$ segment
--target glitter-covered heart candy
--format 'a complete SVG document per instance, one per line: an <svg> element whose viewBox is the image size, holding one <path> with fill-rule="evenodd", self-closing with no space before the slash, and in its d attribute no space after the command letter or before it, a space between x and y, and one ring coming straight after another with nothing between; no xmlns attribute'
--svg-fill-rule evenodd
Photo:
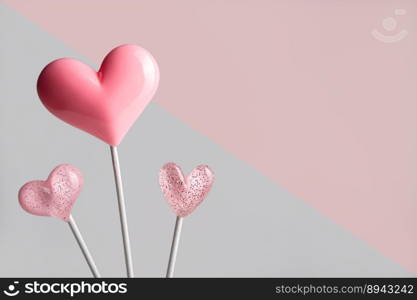
<svg viewBox="0 0 417 300"><path fill-rule="evenodd" d="M208 166L204 165L197 166L189 175L186 179L181 169L177 164L171 162L164 165L161 169L159 175L159 182L165 198L175 213L181 217L185 217L195 210L195 209L205 198L210 190L214 180L214 174Z"/></svg>
<svg viewBox="0 0 417 300"><path fill-rule="evenodd" d="M56 217L65 221L68 221L73 206L83 186L83 177L80 171L72 165L64 164L56 167L49 175L46 181L37 180L26 183L19 191L18 199L21 206L27 212L35 215Z"/></svg>

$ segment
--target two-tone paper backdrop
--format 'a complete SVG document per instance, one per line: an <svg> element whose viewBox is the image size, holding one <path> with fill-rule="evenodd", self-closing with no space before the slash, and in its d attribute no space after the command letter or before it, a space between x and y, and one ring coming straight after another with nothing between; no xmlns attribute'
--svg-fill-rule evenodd
<svg viewBox="0 0 417 300"><path fill-rule="evenodd" d="M49 114L36 98L35 81L42 67L53 59L68 56L81 59L95 68L107 52L119 43L138 43L152 52L161 67L161 84L154 100L126 137L120 148L135 268L137 276L164 276L175 218L162 198L157 179L159 169L166 161L176 161L187 172L200 163L209 164L216 173L216 182L207 200L185 223L176 270L176 276L414 276L417 272L417 204L416 200L417 82L416 36L417 20L415 1L306 1L231 1L164 1L92 0L88 1L2 0L0 6L0 276L90 276L89 271L65 223L53 219L30 216L21 210L16 199L19 186L28 180L44 177L58 163L72 163L85 173L85 188L73 212L104 276L124 275L122 247L109 150L102 142L63 123ZM389 36L406 29L408 36L395 43L383 43L370 34L374 28ZM389 32L380 25L385 17L392 17L385 24ZM394 9L404 9L406 14L394 15Z"/></svg>

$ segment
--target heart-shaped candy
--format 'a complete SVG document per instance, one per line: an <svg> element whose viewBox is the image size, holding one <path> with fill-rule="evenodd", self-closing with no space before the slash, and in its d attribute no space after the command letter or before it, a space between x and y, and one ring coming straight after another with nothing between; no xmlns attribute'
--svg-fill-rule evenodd
<svg viewBox="0 0 417 300"><path fill-rule="evenodd" d="M83 185L83 177L80 171L72 165L64 164L56 167L49 175L46 181L35 180L27 183L19 190L18 199L22 208L29 213L41 216L51 216L59 218L65 221L68 221L73 206L80 192Z"/></svg>
<svg viewBox="0 0 417 300"><path fill-rule="evenodd" d="M185 217L195 210L195 209L205 198L210 190L214 180L214 174L208 166L204 165L197 166L189 175L186 179L180 167L174 163L171 162L166 164L161 168L159 176L159 182L165 198L175 213L181 217Z"/></svg>
<svg viewBox="0 0 417 300"><path fill-rule="evenodd" d="M137 45L123 45L114 49L105 57L99 71L96 72L88 66L76 60L68 58L59 59L52 62L45 67L39 76L37 86L38 95L46 108L58 118L72 125L97 137L110 145L117 146L150 101L155 93L159 82L159 70L156 62L149 52Z"/></svg>

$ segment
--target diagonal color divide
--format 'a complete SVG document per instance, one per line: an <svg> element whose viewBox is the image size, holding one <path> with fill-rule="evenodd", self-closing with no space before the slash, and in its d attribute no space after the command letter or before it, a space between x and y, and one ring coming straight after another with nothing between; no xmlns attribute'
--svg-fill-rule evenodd
<svg viewBox="0 0 417 300"><path fill-rule="evenodd" d="M21 13L96 63L100 62L107 50L120 43L138 43L149 49L159 61L162 77L157 103L271 178L276 182L411 271L417 273L416 168L417 125L415 119L417 91L414 86L417 80L416 41L416 1L400 1L408 13L398 25L407 27L410 36L399 43L389 45L377 42L369 33L399 2L392 0L377 4L372 1L337 3L314 1L247 2L159 1L67 1L42 0L38 1L3 0Z"/></svg>

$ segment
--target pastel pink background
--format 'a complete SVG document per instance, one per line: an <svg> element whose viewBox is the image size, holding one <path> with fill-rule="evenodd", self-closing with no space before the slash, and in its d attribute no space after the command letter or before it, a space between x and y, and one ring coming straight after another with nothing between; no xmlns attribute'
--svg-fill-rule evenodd
<svg viewBox="0 0 417 300"><path fill-rule="evenodd" d="M119 44L136 43L148 49L155 57L161 68L161 86L156 98L157 103L254 167L274 181L412 272L417 273L416 169L417 112L416 1L371 1L290 0L284 1L129 1L89 0L61 1L45 0L33 1L3 0L46 30L53 34L97 64L110 49ZM403 40L393 44L384 44L374 39L370 33L374 28L381 29L380 22L384 17L392 16L395 8L406 8L407 15L397 17L399 29L406 28L410 34Z"/></svg>

